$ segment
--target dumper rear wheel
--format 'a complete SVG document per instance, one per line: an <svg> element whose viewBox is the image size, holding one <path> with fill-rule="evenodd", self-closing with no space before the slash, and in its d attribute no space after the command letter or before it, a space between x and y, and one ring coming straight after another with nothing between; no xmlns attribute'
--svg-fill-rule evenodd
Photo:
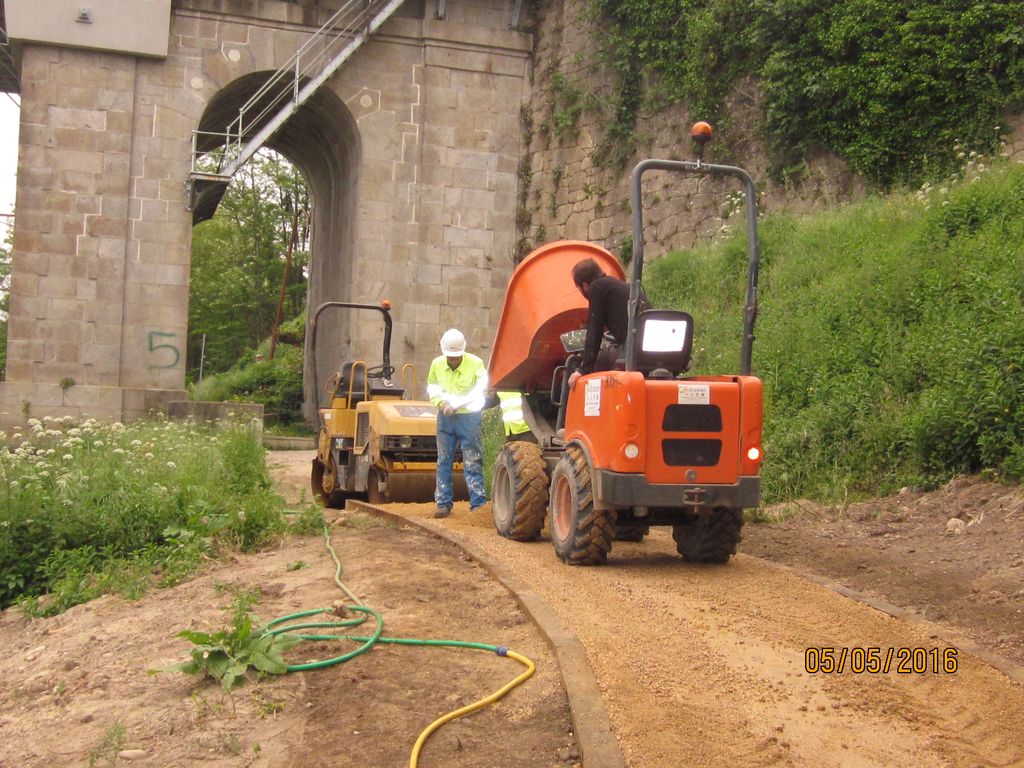
<svg viewBox="0 0 1024 768"><path fill-rule="evenodd" d="M585 454L578 447L570 446L562 456L553 470L550 492L550 511L549 528L556 553L566 564L575 565L597 564L604 562L611 547L615 529L616 511L594 509L590 466Z"/></svg>
<svg viewBox="0 0 1024 768"><path fill-rule="evenodd" d="M535 540L542 530L548 503L548 481L541 449L537 444L520 441L503 444L497 455L492 472L492 512L496 530L502 536L519 541Z"/></svg>
<svg viewBox="0 0 1024 768"><path fill-rule="evenodd" d="M673 526L673 538L678 552L686 561L706 563L725 563L736 551L741 538L743 519L742 509L717 508L710 512L699 515L686 523Z"/></svg>

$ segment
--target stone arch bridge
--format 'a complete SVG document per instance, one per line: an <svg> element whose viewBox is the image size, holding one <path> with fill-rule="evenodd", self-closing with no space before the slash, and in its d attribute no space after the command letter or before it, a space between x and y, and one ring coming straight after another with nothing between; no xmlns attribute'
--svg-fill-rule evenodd
<svg viewBox="0 0 1024 768"><path fill-rule="evenodd" d="M0 425L11 426L40 415L130 419L184 397L191 235L194 217L187 190L194 130L222 130L243 102L314 33L343 0L5 0L2 7L18 70L22 103L6 378L0 385ZM486 359L512 262L517 173L522 147L520 109L529 98L529 37L513 27L519 8L510 0L409 0L326 82L266 144L290 159L307 177L314 206L309 306L333 299L373 303L388 297L394 305L393 361L416 363L422 379L444 327L457 326L466 332L471 348ZM379 318L359 322L339 315L318 330L320 370L332 370L343 357L377 358L381 339Z"/></svg>

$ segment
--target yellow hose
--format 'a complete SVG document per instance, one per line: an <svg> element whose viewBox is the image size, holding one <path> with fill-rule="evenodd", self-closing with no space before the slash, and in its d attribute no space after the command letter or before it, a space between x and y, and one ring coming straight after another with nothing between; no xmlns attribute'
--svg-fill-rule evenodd
<svg viewBox="0 0 1024 768"><path fill-rule="evenodd" d="M383 620L378 612L361 604L360 600L341 580L342 564L330 541L330 532L325 519L323 528L325 543L336 566L334 582L353 603L350 609L377 617L377 628L372 637L359 637L348 635L323 635L295 634L290 636L304 640L346 640L364 643L361 647L350 653L334 658L306 664L288 665L287 672L321 668L346 661L368 650L377 643L404 645L461 647L487 651L512 658L526 668L524 672L495 692L471 704L450 712L433 722L419 735L412 749L409 764L410 768L417 768L419 756L423 745L432 733L446 723L497 701L510 691L530 678L535 673L535 665L532 660L505 647L465 641L445 640L432 640L382 637ZM320 613L329 613L330 609L323 608L304 611L276 619L267 625L266 631L277 636L305 629L330 629L357 625L363 622L367 616L338 622L303 624L287 624L292 621Z"/></svg>
<svg viewBox="0 0 1024 768"><path fill-rule="evenodd" d="M420 751L429 736L445 723L479 709L498 700L510 691L531 677L535 670L535 665L529 658L507 649L504 653L526 667L525 671L497 691L482 699L446 714L432 723L420 734L415 743L410 757L409 768L417 768Z"/></svg>

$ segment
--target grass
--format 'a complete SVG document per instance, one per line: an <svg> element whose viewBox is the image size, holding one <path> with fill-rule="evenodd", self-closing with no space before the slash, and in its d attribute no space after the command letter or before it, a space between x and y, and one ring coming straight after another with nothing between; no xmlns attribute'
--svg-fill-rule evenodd
<svg viewBox="0 0 1024 768"><path fill-rule="evenodd" d="M937 186L875 198L813 216L770 216L760 223L762 259L754 372L765 382L764 497L769 503L802 497L829 500L890 493L903 486L933 488L957 474L985 472L1008 481L1024 476L1024 166L1000 163L990 167L973 157L962 177ZM657 306L685 308L695 316L695 371L706 373L734 373L738 370L746 253L746 235L737 234L710 248L670 254L648 268L646 288Z"/></svg>
<svg viewBox="0 0 1024 768"><path fill-rule="evenodd" d="M89 420L79 423L67 418L28 421L28 429L8 435L0 432L0 481L0 608L17 603L30 615L52 615L109 592L135 600L152 587L170 586L184 580L221 550L255 551L289 531L282 500L271 488L263 449L254 435L242 425L216 429L210 425L162 420L104 424Z"/></svg>

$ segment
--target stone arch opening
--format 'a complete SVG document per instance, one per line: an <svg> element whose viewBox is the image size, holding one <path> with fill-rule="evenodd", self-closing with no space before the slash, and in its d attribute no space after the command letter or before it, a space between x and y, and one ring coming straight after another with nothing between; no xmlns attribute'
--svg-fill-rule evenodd
<svg viewBox="0 0 1024 768"><path fill-rule="evenodd" d="M276 133L265 145L288 159L304 175L309 189L312 213L312 230L307 302L309 318L320 303L330 300L363 301L364 297L349 295L353 281L357 193L362 157L362 145L355 119L345 104L330 89L320 88ZM242 77L223 88L208 104L199 124L200 135L221 133L237 115L240 107L266 82L269 72L259 72ZM343 312L331 316L329 326L318 328L316 353L319 371L333 371L341 359L350 356L351 323L355 320ZM313 380L313 360L307 332L304 354L304 413L310 421L315 421L318 398ZM201 149L213 147L200 144Z"/></svg>

